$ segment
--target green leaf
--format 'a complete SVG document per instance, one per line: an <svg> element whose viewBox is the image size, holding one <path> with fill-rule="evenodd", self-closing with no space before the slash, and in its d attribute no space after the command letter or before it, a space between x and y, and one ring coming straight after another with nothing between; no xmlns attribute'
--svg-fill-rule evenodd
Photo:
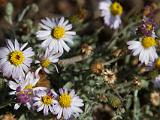
<svg viewBox="0 0 160 120"><path fill-rule="evenodd" d="M12 3L9 2L6 7L6 15L8 16L12 16L14 9Z"/></svg>
<svg viewBox="0 0 160 120"><path fill-rule="evenodd" d="M73 83L71 82L67 82L64 86L64 88L71 89L73 87Z"/></svg>

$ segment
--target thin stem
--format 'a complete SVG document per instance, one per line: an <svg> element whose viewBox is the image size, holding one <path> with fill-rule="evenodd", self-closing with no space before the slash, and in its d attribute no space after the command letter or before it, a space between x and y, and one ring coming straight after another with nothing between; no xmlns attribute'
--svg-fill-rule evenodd
<svg viewBox="0 0 160 120"><path fill-rule="evenodd" d="M108 61L103 64L105 65L109 65L115 62L121 58L119 57L117 58L115 58Z"/></svg>
<svg viewBox="0 0 160 120"><path fill-rule="evenodd" d="M23 19L25 15L30 8L30 6L27 6L22 12L19 17L18 20L18 22L21 22Z"/></svg>
<svg viewBox="0 0 160 120"><path fill-rule="evenodd" d="M10 100L11 101L7 101L6 103L0 105L0 109L2 109L6 107L7 106L11 105L13 102L14 104L14 102Z"/></svg>
<svg viewBox="0 0 160 120"><path fill-rule="evenodd" d="M134 22L128 25L122 30L120 32L116 31L113 36L110 40L108 44L107 42L108 49L111 49L114 44L115 46L115 44L118 40L120 35L124 33L130 28L140 22L138 21L139 22Z"/></svg>
<svg viewBox="0 0 160 120"><path fill-rule="evenodd" d="M123 100L123 99L116 89L114 88L113 87L113 86L109 84L109 85L114 92L121 100L122 102Z"/></svg>
<svg viewBox="0 0 160 120"><path fill-rule="evenodd" d="M86 55L79 55L69 58L61 60L59 60L58 64L61 65L63 65L74 64L74 63L82 61L88 58L90 56Z"/></svg>

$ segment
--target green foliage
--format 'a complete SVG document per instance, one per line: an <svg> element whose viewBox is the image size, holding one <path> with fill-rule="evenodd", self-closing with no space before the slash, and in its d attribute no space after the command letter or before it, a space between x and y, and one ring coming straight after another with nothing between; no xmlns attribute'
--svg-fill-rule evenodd
<svg viewBox="0 0 160 120"><path fill-rule="evenodd" d="M140 73L141 66L135 65L132 64L133 59L130 54L127 50L126 42L133 38L137 38L133 32L141 20L141 15L138 16L134 16L127 20L127 22L119 29L114 31L110 29L108 30L111 35L107 38L103 33L107 34L107 29L103 24L98 28L95 24L93 32L89 34L84 32L84 30L91 27L94 20L85 21L85 22L78 21L77 15L70 18L72 23L73 23L74 29L77 33L77 35L74 40L74 44L71 47L71 52L64 55L60 60L70 60L69 64L57 64L59 72L58 74L53 65L50 69L52 72L52 74L48 75L47 79L49 79L51 83L51 87L56 90L60 87L69 88L67 89L75 88L79 96L83 99L85 104L83 110L84 111L77 120L93 120L94 112L94 107L100 104L104 105L108 105L111 110L109 111L105 110L105 113L111 113L111 120L159 120L159 105L157 108L150 104L150 98L148 97L152 91L156 90L153 86L151 81L159 74L159 70L148 71L143 72L145 73ZM28 42L30 46L37 50L37 54L43 52L43 49L39 48L39 44L35 35L39 28L37 23L33 20L31 18L27 18L26 15L29 12L34 12L35 14L40 10L37 4L33 4L26 6L23 10L18 16L17 20L13 19L13 15L14 9L12 3L7 3L6 9L5 20L12 25L12 31L15 31L11 35L21 40L22 43ZM116 80L114 84L109 84L104 78L101 74L96 74L92 73L90 65L97 60L103 61L104 70L108 69L112 69L116 71ZM0 76L0 91L6 91L0 94L5 97L1 101L0 107L0 111L3 115L6 112L13 112L12 108L15 102L8 94L8 89L6 86L3 76ZM42 117L42 113L29 112L22 108L19 113L16 113L19 119L17 120L49 120L53 118L53 116L48 116ZM82 54L80 46L85 43L89 45L93 48L92 54L86 56ZM115 50L119 50L119 49L123 51L117 57L113 54ZM141 85L135 85L134 81L135 77ZM77 56L80 56L81 60L74 61ZM160 31L158 28L157 33L159 37ZM33 66L33 70L37 68L37 66ZM99 117L94 119L99 120ZM15 25L12 23L16 23ZM33 58L34 60L37 58ZM147 100L143 99L147 98ZM143 100L145 101L143 104ZM10 98L7 100L5 99Z"/></svg>

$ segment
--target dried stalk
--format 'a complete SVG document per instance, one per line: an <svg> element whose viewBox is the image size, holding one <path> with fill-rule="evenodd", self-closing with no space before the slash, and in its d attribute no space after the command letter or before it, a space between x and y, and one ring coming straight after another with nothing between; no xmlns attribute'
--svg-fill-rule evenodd
<svg viewBox="0 0 160 120"><path fill-rule="evenodd" d="M74 63L82 61L88 58L90 56L86 55L79 55L69 58L61 60L60 59L58 63L59 65L63 65L76 64Z"/></svg>

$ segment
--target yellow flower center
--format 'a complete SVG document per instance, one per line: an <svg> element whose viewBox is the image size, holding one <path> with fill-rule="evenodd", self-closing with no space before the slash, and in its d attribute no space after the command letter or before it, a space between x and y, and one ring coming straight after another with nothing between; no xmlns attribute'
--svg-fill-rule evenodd
<svg viewBox="0 0 160 120"><path fill-rule="evenodd" d="M160 69L160 58L158 58L155 63L155 67L159 69Z"/></svg>
<svg viewBox="0 0 160 120"><path fill-rule="evenodd" d="M18 50L11 52L9 55L9 59L10 63L11 63L16 66L18 66L22 64L24 60L24 56L22 52L23 51Z"/></svg>
<svg viewBox="0 0 160 120"><path fill-rule="evenodd" d="M144 48L149 48L156 45L157 44L155 39L152 37L144 37L142 40L142 44Z"/></svg>
<svg viewBox="0 0 160 120"><path fill-rule="evenodd" d="M65 33L65 29L62 27L59 26L55 27L52 31L52 36L57 39L59 39L63 37Z"/></svg>
<svg viewBox="0 0 160 120"><path fill-rule="evenodd" d="M123 11L123 7L117 2L115 2L111 4L110 8L111 12L114 16L118 15L122 15Z"/></svg>
<svg viewBox="0 0 160 120"><path fill-rule="evenodd" d="M146 28L148 31L153 30L153 26L150 24L146 24Z"/></svg>
<svg viewBox="0 0 160 120"><path fill-rule="evenodd" d="M50 65L51 61L48 59L43 60L41 62L41 66L45 68L46 68Z"/></svg>
<svg viewBox="0 0 160 120"><path fill-rule="evenodd" d="M51 105L52 103L52 97L47 95L42 97L42 102L46 105Z"/></svg>
<svg viewBox="0 0 160 120"><path fill-rule="evenodd" d="M63 94L59 97L59 104L62 105L60 106L65 108L70 107L71 103L71 96L65 93Z"/></svg>
<svg viewBox="0 0 160 120"><path fill-rule="evenodd" d="M33 85L32 84L28 84L24 89L29 90L27 89L32 89L33 87Z"/></svg>

